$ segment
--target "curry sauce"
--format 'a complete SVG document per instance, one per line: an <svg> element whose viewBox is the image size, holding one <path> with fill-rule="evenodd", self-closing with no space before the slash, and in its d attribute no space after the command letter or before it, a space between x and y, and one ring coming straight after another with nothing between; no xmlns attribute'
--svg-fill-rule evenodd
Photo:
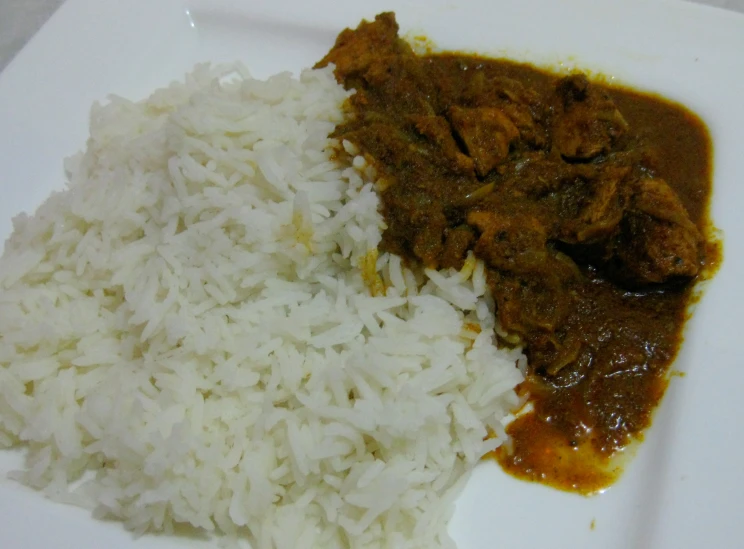
<svg viewBox="0 0 744 549"><path fill-rule="evenodd" d="M619 472L611 457L643 434L668 384L668 372L679 346L694 283L713 271L720 254L710 235L708 205L711 189L711 142L703 122L686 108L656 96L594 82L580 74L559 76L525 64L450 53L417 56L399 36L394 16L388 13L340 34L335 46L319 64L335 63L338 81L357 92L350 97L348 121L336 128L336 137L353 142L374 164L386 185L380 196L386 224L382 248L428 268L460 268L470 251L484 261L500 327L508 334L502 345L523 345L529 361L528 377L519 390L529 395L530 409L506 427L514 443L494 455L507 473L567 490L590 493L609 485Z"/></svg>

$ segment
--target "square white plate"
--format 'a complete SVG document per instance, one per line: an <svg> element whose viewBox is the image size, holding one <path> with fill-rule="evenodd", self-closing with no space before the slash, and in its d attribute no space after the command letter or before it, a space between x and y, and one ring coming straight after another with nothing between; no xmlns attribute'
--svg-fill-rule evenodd
<svg viewBox="0 0 744 549"><path fill-rule="evenodd" d="M480 464L459 503L451 531L462 549L505 546L512 548L607 548L742 547L740 518L744 512L740 491L744 486L744 445L740 419L744 414L744 359L738 325L744 301L739 275L744 274L744 214L744 170L742 166L744 129L744 16L681 2L599 2L588 0L497 2L485 0L457 3L448 0L394 2L349 0L247 2L224 0L159 1L69 0L0 76L0 237L8 236L11 216L22 210L32 211L50 191L63 185L62 159L85 145L89 104L111 93L137 99L185 73L195 62L241 60L260 78L285 69L295 72L323 57L340 30L386 9L395 9L403 30L426 34L442 49L463 49L555 66L560 63L581 67L683 102L701 115L711 129L715 154L713 219L724 235L724 263L687 326L686 341L674 367L687 375L673 381L640 450L619 482L603 495L586 498L511 479L492 462ZM54 504L4 478L7 472L20 464L19 453L0 452L0 548L158 548L208 545L204 540L147 536L136 541L117 524L94 521L84 511Z"/></svg>

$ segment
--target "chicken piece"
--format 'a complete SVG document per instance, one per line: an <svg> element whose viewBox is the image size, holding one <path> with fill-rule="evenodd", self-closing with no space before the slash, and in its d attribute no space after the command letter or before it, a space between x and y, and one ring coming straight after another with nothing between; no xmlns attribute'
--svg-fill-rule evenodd
<svg viewBox="0 0 744 549"><path fill-rule="evenodd" d="M635 185L630 207L624 221L624 229L616 253L622 264L622 272L628 280L636 284L660 283L675 277L691 277L696 275L700 267L702 237L696 226L691 220L679 198L664 180L647 178L640 181Z"/></svg>
<svg viewBox="0 0 744 549"><path fill-rule="evenodd" d="M431 143L435 145L441 154L441 158L450 170L456 173L468 175L474 175L474 164L473 159L461 152L454 138L449 124L444 117L436 116L424 116L419 115L409 117L417 132L428 139ZM435 162L440 160L438 157Z"/></svg>
<svg viewBox="0 0 744 549"><path fill-rule="evenodd" d="M496 107L502 110L517 128L520 134L520 138L534 148L543 148L547 143L547 134L546 127L542 122L545 118L545 106L540 95L533 89L527 87L518 81L507 77L496 77L487 81L486 85L490 88L475 99L473 105L480 107Z"/></svg>
<svg viewBox="0 0 744 549"><path fill-rule="evenodd" d="M520 199L535 201L555 195L566 186L566 180L573 177L572 165L565 163L559 158L553 158L544 151L526 151L512 156L503 164L504 176L499 182L499 187L509 194Z"/></svg>
<svg viewBox="0 0 744 549"><path fill-rule="evenodd" d="M631 208L636 211L644 213L658 220L665 221L678 225L697 234L697 229L691 220L684 206L675 192L662 178L643 178L633 186L633 194Z"/></svg>
<svg viewBox="0 0 744 549"><path fill-rule="evenodd" d="M453 268L460 270L463 266L467 252L475 240L475 236L471 228L465 225L462 225L445 232L444 246L440 262L440 268Z"/></svg>
<svg viewBox="0 0 744 549"><path fill-rule="evenodd" d="M444 96L447 100L445 105L440 105L443 109L452 104L477 108L499 108L519 130L521 139L534 148L543 148L547 143L546 108L542 97L534 90L514 79L501 76L489 77L476 67L469 71L469 77L459 80L454 84L445 77L437 79L437 85L445 88ZM458 90L453 93L450 87L454 85Z"/></svg>
<svg viewBox="0 0 744 549"><path fill-rule="evenodd" d="M419 219L415 220L416 231L413 237L413 245L412 249L413 253L422 263L427 268L439 268L440 264L440 259L444 248L443 246L444 234L448 224L446 218L441 210L437 211L432 209L425 219Z"/></svg>
<svg viewBox="0 0 744 549"><path fill-rule="evenodd" d="M627 123L609 96L599 88L592 86L585 75L580 74L564 78L558 84L556 89L557 99L556 114L552 124L553 143L564 158L577 161L588 160L610 151L617 139L623 135L628 128Z"/></svg>
<svg viewBox="0 0 744 549"><path fill-rule="evenodd" d="M335 64L335 71L338 78L342 80L349 76L364 74L374 65L379 63L381 59L397 54L404 46L398 38L398 25L392 12L386 12L376 16L374 22L362 21L356 30L347 28L338 35L334 46L324 58L316 64L315 68L325 67L330 63Z"/></svg>
<svg viewBox="0 0 744 549"><path fill-rule="evenodd" d="M559 240L569 244L593 243L610 238L618 232L626 207L628 190L625 180L630 170L625 167L610 167L596 170L590 178L581 180L580 184L563 190L563 214L568 210L575 210L576 214L562 223Z"/></svg>
<svg viewBox="0 0 744 549"><path fill-rule="evenodd" d="M491 269L491 278L497 282L492 288L502 326L508 331L525 335L535 330L552 332L559 326L571 307L572 295L567 289L577 278L578 270L570 259L549 249L546 244L547 236L545 230L534 217L522 214L507 214L489 211L476 211L469 213L467 221L482 232L474 248L476 256L482 258Z"/></svg>
<svg viewBox="0 0 744 549"><path fill-rule="evenodd" d="M374 22L362 21L356 30L346 29L340 33L334 46L324 58L316 64L315 68L324 67L330 63L335 64L335 76L348 89L354 89L358 92L350 98L353 104L363 105L365 111L374 110L385 112L387 103L395 100L401 109L411 113L435 114L428 100L431 93L431 84L409 44L397 36L399 27L392 12L378 14ZM374 89L375 93L367 94L366 89Z"/></svg>
<svg viewBox="0 0 744 549"><path fill-rule="evenodd" d="M535 116L531 108L525 104L511 103L507 103L501 107L506 116L510 119L519 131L520 138L534 148L544 148L547 143L547 133L545 128Z"/></svg>
<svg viewBox="0 0 744 549"><path fill-rule="evenodd" d="M357 126L352 126L350 130L333 136L349 140L362 150L368 152L374 158L379 161L380 169L386 169L391 176L396 171L411 163L411 142L410 135L382 117L380 122L375 121L375 117L370 117L365 123Z"/></svg>
<svg viewBox="0 0 744 549"><path fill-rule="evenodd" d="M467 220L469 224L477 227L481 234L475 246L475 254L492 267L504 271L520 274L541 270L548 258L548 253L546 247L547 235L543 226L534 217L517 214L506 214L488 211L471 211L468 215Z"/></svg>
<svg viewBox="0 0 744 549"><path fill-rule="evenodd" d="M540 94L533 89L527 87L521 82L513 78L502 76L497 76L487 81L490 88L490 93L495 95L500 99L506 100L514 104L519 104L527 106L533 106L541 102Z"/></svg>
<svg viewBox="0 0 744 549"><path fill-rule="evenodd" d="M485 107L479 108L465 108L453 106L449 110L449 116L453 129L464 145L469 155L474 160L476 173L482 178L495 167L505 160L508 156L511 143L519 137L519 130L509 118L501 109Z"/></svg>
<svg viewBox="0 0 744 549"><path fill-rule="evenodd" d="M419 260L427 268L439 268L439 264L444 248L443 244L449 223L444 213L441 202L432 199L429 193L413 189L407 189L394 184L384 192L384 210L387 228L383 234L383 247L388 251L404 256L411 255Z"/></svg>
<svg viewBox="0 0 744 549"><path fill-rule="evenodd" d="M498 271L490 271L490 277L494 282L490 287L497 306L497 313L501 327L509 333L529 337L536 332L540 334L550 334L560 326L568 313L571 299L570 294L562 295L556 293L556 288L550 281L541 279L537 277L524 277Z"/></svg>

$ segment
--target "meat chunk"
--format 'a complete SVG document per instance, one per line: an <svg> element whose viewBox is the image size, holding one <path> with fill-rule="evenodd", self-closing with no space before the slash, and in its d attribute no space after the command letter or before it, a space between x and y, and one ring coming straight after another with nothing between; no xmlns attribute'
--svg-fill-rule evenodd
<svg viewBox="0 0 744 549"><path fill-rule="evenodd" d="M617 249L617 255L622 264L623 273L628 280L637 284L660 283L675 277L691 277L696 275L700 267L702 237L696 226L690 219L679 198L664 180L647 178L640 181L635 185L630 207L624 221L624 230Z"/></svg>
<svg viewBox="0 0 744 549"><path fill-rule="evenodd" d="M340 33L334 46L324 58L316 64L315 68L323 67L331 63L335 64L335 73L338 80L343 81L347 89L354 88L358 92L351 98L351 102L367 111L372 110L383 112L390 101L394 101L403 109L410 113L435 114L427 98L431 95L431 85L422 66L418 63L410 45L397 36L399 27L392 12L378 14L373 22L364 21L355 29L346 29ZM366 93L369 88L376 90L373 94Z"/></svg>
<svg viewBox="0 0 744 549"><path fill-rule="evenodd" d="M472 229L465 225L463 225L447 231L445 238L443 251L440 262L440 268L453 268L460 270L464 263L467 253L475 239Z"/></svg>
<svg viewBox="0 0 744 549"><path fill-rule="evenodd" d="M629 180L630 169L617 165L600 169L586 165L587 170L595 169L597 175L580 181L559 191L563 203L561 213L563 218L557 238L560 242L570 245L565 248L566 253L581 263L588 262L605 268L612 278L626 286L636 287L665 282L671 278L696 276L700 265L702 237L676 194L664 180L652 178Z"/></svg>
<svg viewBox="0 0 744 549"><path fill-rule="evenodd" d="M621 166L610 166L590 170L594 172L588 177L582 177L560 190L561 207L560 211L562 220L559 239L565 243L574 244L594 243L614 236L619 230L620 223L623 218L627 202L628 186L626 180L630 170Z"/></svg>
<svg viewBox="0 0 744 549"><path fill-rule="evenodd" d="M508 156L511 143L519 137L519 130L509 118L501 109L488 107L476 108L451 107L448 112L453 129L463 143L468 153L474 160L476 173L482 178L495 167L504 161Z"/></svg>
<svg viewBox="0 0 744 549"><path fill-rule="evenodd" d="M504 272L495 271L489 273L494 282L491 286L491 291L497 306L497 314L502 328L511 334L517 334L522 337L528 337L532 334L551 334L561 325L570 309L572 299L571 295L560 295L556 293L555 279L544 279L529 277L525 278Z"/></svg>
<svg viewBox="0 0 744 549"><path fill-rule="evenodd" d="M434 145L439 154L439 158L432 159L435 162L441 162L455 173L472 175L474 172L474 164L473 159L463 153L458 146L454 138L449 124L444 117L436 116L428 116L418 115L409 117L415 128L416 132L425 137Z"/></svg>
<svg viewBox="0 0 744 549"><path fill-rule="evenodd" d="M335 45L323 59L316 64L315 68L325 67L330 63L335 64L336 75L340 79L365 73L372 67L387 57L398 54L404 46L398 38L398 25L392 12L377 14L374 22L362 21L356 30L347 28L338 35Z"/></svg>
<svg viewBox="0 0 744 549"><path fill-rule="evenodd" d="M475 254L482 258L491 266L499 270L517 273L528 273L541 268L547 257L547 252L546 248L547 236L545 229L538 220L531 216L487 211L473 211L468 214L467 223L476 226L481 233L475 247Z"/></svg>
<svg viewBox="0 0 744 549"><path fill-rule="evenodd" d="M662 178L644 178L635 183L633 187L633 195L631 205L632 210L646 214L658 220L676 224L698 235L697 230L690 218L684 206L675 192Z"/></svg>
<svg viewBox="0 0 744 549"><path fill-rule="evenodd" d="M353 126L340 134L335 134L336 137L347 139L363 150L370 151L375 158L383 162L388 172L395 172L410 164L411 153L410 155L411 140L410 135L382 117L380 122L375 121L375 117L369 117L368 121L358 127Z"/></svg>
<svg viewBox="0 0 744 549"><path fill-rule="evenodd" d="M496 76L488 81L489 93L496 96L498 99L505 100L513 104L522 105L532 107L538 105L541 100L540 96L534 89L526 87L523 83L513 78L502 76ZM489 94L484 94L487 98Z"/></svg>
<svg viewBox="0 0 744 549"><path fill-rule="evenodd" d="M503 327L512 333L526 334L536 329L551 332L558 327L570 308L572 298L567 289L578 276L578 272L571 260L549 249L545 230L539 222L532 216L488 211L473 211L468 216L468 223L478 228L481 234L474 248L476 256L482 258L492 270L491 277L499 282L492 287L498 307L498 314Z"/></svg>
<svg viewBox="0 0 744 549"><path fill-rule="evenodd" d="M438 268L444 248L445 233L449 225L441 203L433 198L429 193L415 189L405 189L395 183L384 192L385 199L384 212L388 229L383 233L383 245L386 250L399 255L416 257L426 268Z"/></svg>
<svg viewBox="0 0 744 549"><path fill-rule="evenodd" d="M417 230L413 239L413 254L420 259L423 265L428 268L438 268L443 249L444 234L448 224L445 215L439 210L432 208L427 214L425 218L423 216L413 220Z"/></svg>
<svg viewBox="0 0 744 549"><path fill-rule="evenodd" d="M592 86L584 75L574 75L563 79L558 84L556 90L557 101L555 117L553 123L553 143L563 157L569 160L588 160L610 151L617 139L624 134L629 126L609 96L599 88Z"/></svg>
<svg viewBox="0 0 744 549"><path fill-rule="evenodd" d="M546 113L544 103L538 93L533 89L527 87L517 80L502 76L488 80L482 87L486 88L473 101L473 106L486 107L496 107L502 110L517 128L520 134L520 138L534 148L543 148L547 142L547 134L544 122Z"/></svg>
<svg viewBox="0 0 744 549"><path fill-rule="evenodd" d="M542 148L546 146L547 142L547 133L545 127L541 122L541 118L535 114L535 111L541 111L541 105L536 105L532 107L528 105L519 103L506 103L500 107L517 128L521 139L533 148Z"/></svg>

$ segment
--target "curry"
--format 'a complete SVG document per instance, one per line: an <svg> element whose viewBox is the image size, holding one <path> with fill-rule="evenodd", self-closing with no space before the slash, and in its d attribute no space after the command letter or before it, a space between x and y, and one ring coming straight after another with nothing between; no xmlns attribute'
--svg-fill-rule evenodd
<svg viewBox="0 0 744 549"><path fill-rule="evenodd" d="M711 272L719 257L716 245L709 237L708 202L711 189L711 142L703 122L686 108L652 95L590 81L584 74L560 76L523 64L450 53L418 55L399 36L394 14L387 13L340 34L334 47L318 65L334 64L338 81L357 92L349 99L350 118L334 134L356 145L374 164L386 187L380 194L386 225L382 248L428 268L460 268L470 250L485 263L505 345L523 345L529 361L528 377L519 390L529 395L530 408L507 427L514 446L500 449L495 456L509 474L588 494L609 485L618 474L610 458L642 434L667 387L669 368L678 350L694 282Z"/></svg>

